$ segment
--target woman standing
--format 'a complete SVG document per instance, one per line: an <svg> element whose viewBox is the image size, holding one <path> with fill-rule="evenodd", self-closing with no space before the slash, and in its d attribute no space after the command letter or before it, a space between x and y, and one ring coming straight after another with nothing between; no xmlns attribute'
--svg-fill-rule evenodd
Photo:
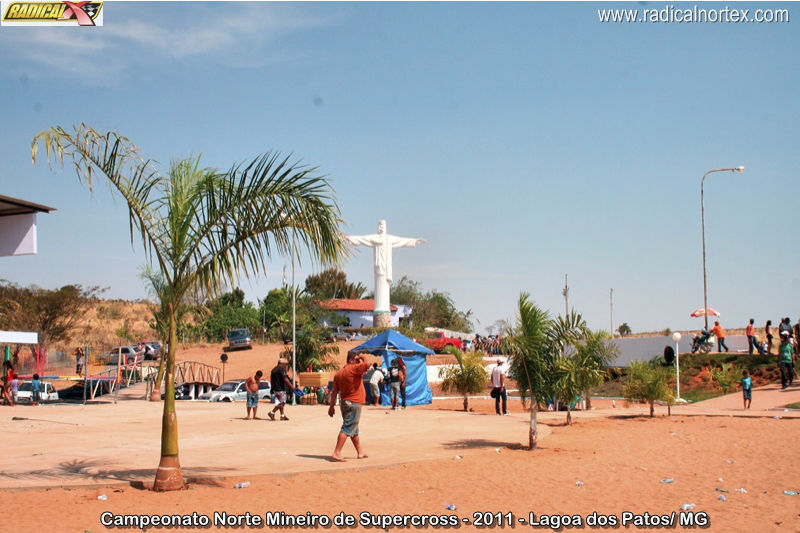
<svg viewBox="0 0 800 533"><path fill-rule="evenodd" d="M4 361L2 366L6 369L6 374L2 392L2 396L8 406L9 405L13 406L16 404L13 400L11 392L13 386L13 382L16 378L16 374L10 361Z"/></svg>
<svg viewBox="0 0 800 533"><path fill-rule="evenodd" d="M768 347L768 355L771 355L771 351L773 344L773 336L771 330L771 324L772 326L771 320L767 320L765 327L765 333L767 341Z"/></svg>

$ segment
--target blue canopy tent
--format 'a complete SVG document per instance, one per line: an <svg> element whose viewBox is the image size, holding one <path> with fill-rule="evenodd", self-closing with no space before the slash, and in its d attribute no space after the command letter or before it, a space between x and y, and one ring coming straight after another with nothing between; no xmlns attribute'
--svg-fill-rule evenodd
<svg viewBox="0 0 800 533"><path fill-rule="evenodd" d="M428 348L415 342L394 330L388 329L352 350L357 353L368 353L383 357L381 368L388 369L395 358L401 357L407 369L406 388L406 405L412 405L430 404L432 400L432 392L428 385L427 377L426 356L435 353ZM382 390L381 395L381 405L391 405L389 394L387 390Z"/></svg>

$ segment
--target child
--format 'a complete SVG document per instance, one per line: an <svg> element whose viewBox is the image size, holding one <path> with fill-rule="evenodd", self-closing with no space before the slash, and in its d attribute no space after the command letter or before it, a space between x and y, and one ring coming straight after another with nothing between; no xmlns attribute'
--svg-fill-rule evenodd
<svg viewBox="0 0 800 533"><path fill-rule="evenodd" d="M42 385L38 374L34 373L31 384L32 394L32 406L38 406L40 401L41 391Z"/></svg>
<svg viewBox="0 0 800 533"><path fill-rule="evenodd" d="M750 407L752 396L752 379L749 374L749 372L746 368L743 372L743 375L740 381L742 389L743 395L743 399L744 409L749 409Z"/></svg>
<svg viewBox="0 0 800 533"><path fill-rule="evenodd" d="M12 405L17 405L18 401L19 380L16 373L11 381L11 391Z"/></svg>

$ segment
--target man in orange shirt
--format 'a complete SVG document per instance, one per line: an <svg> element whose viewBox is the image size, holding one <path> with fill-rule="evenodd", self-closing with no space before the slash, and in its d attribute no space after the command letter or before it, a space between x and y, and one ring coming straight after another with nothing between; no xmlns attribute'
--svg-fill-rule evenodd
<svg viewBox="0 0 800 533"><path fill-rule="evenodd" d="M371 365L364 360L365 356L361 354L348 353L346 365L335 374L328 413L330 417L334 416L337 396L341 395L341 403L340 408L343 420L342 426L338 435L335 449L331 457L331 461L342 462L346 461L341 455L342 449L348 437L351 439L356 449L358 458L367 458L360 445L359 432L359 423L362 404L366 403L366 393L362 381L363 374L368 371Z"/></svg>
<svg viewBox="0 0 800 533"><path fill-rule="evenodd" d="M726 333L724 329L720 325L719 321L715 321L715 325L712 331L717 338L718 342L718 352L722 352L723 347L726 352L730 351L725 343L725 339Z"/></svg>

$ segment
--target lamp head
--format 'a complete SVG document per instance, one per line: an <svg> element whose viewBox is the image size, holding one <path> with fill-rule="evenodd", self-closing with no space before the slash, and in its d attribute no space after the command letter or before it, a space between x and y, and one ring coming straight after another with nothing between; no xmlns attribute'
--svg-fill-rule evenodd
<svg viewBox="0 0 800 533"><path fill-rule="evenodd" d="M682 336L680 332L674 332L672 336L672 337L675 342L679 342Z"/></svg>
<svg viewBox="0 0 800 533"><path fill-rule="evenodd" d="M745 168L744 166L738 166L740 167L735 167L733 170L740 173L744 172Z"/></svg>

